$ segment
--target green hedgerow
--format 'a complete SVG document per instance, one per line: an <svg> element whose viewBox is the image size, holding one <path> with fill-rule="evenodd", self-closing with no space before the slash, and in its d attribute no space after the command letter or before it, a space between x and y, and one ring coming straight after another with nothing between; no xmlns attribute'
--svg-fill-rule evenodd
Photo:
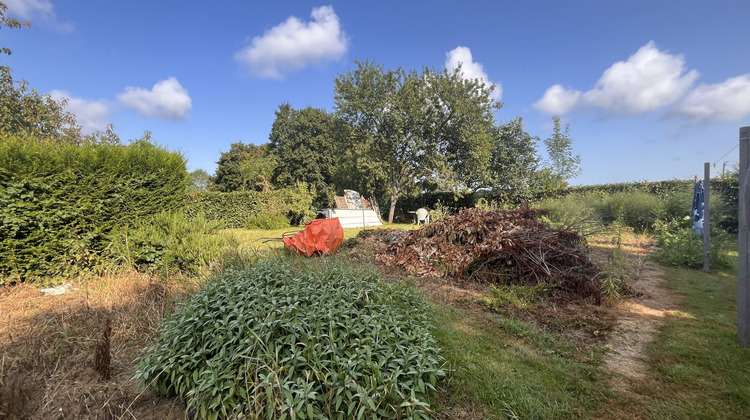
<svg viewBox="0 0 750 420"><path fill-rule="evenodd" d="M427 396L435 391L436 381L445 374L440 368L443 362L429 324L429 309L422 297L405 285L381 283L374 272L359 273L344 265L321 261L318 269L296 268L288 261L275 259L244 270L230 270L212 279L167 321L156 344L141 356L136 378L166 394L177 395L185 399L188 406L200 418L333 419L364 418L426 418Z"/></svg>

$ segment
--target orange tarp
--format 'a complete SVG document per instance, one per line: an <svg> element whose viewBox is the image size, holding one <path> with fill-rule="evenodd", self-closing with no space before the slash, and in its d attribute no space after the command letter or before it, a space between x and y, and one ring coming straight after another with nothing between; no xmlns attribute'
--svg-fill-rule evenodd
<svg viewBox="0 0 750 420"><path fill-rule="evenodd" d="M327 254L331 254L336 252L343 242L344 232L338 218L332 218L330 219L317 219L312 221L306 225L304 230L291 237L282 238L287 249L309 257L320 253Z"/></svg>

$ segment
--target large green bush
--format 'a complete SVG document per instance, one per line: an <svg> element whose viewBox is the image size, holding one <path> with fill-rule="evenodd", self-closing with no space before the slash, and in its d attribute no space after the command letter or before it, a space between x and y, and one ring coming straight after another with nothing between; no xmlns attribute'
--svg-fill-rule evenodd
<svg viewBox="0 0 750 420"><path fill-rule="evenodd" d="M356 272L347 266L319 260L317 268L296 268L287 260L274 260L243 270L230 270L210 280L166 322L156 344L142 355L136 376L146 385L151 385L163 393L182 396L199 418L244 418L289 419L410 418L426 417L426 397L435 390L436 381L443 375L438 348L430 330L428 306L421 296L404 285L381 283L374 272Z"/></svg>
<svg viewBox="0 0 750 420"><path fill-rule="evenodd" d="M0 136L0 256L0 276L28 280L67 275L94 267L101 262L110 242L110 231L123 221L132 220L181 206L187 181L187 174L183 157L145 141L137 141L127 146L104 144L60 144L28 137Z"/></svg>
<svg viewBox="0 0 750 420"><path fill-rule="evenodd" d="M268 215L277 220L279 215L286 217L289 223L296 225L308 221L314 217L312 206L315 193L310 191L306 184L300 182L296 187L263 192L255 191L221 192L196 192L188 194L186 210L189 215L204 214L210 220L217 220L226 228L241 228L253 223L261 215Z"/></svg>

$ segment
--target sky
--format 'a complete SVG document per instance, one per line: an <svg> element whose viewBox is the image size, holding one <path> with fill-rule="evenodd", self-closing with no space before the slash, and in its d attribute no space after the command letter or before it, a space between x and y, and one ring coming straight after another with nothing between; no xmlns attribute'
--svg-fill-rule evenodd
<svg viewBox="0 0 750 420"><path fill-rule="evenodd" d="M68 99L68 108L88 133L112 123L122 139L140 138L147 129L156 143L184 154L189 170L202 169L213 174L219 156L235 142L266 143L279 105L289 102L295 109L310 106L334 111L334 78L355 68L355 61L371 61L390 69L452 68L461 62L464 76L495 84L494 98L504 104L496 114L498 124L521 116L529 133L542 139L551 136L553 114L569 125L574 154L580 155L582 174L570 184L579 185L703 177L704 162L711 162L713 175L720 174L725 161L729 169L738 161L738 134L740 126L750 126L750 1L660 0L603 1L599 0L391 1L204 1L0 0L8 5L7 15L32 22L31 28L0 30L0 46L12 48L14 54L0 57L0 63L10 66L16 79L24 79L40 93ZM541 140L538 146L544 158L544 146Z"/></svg>

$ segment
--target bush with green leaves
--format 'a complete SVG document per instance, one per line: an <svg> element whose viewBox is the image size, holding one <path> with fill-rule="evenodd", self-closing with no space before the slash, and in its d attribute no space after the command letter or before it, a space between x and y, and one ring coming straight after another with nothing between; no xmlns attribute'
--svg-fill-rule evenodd
<svg viewBox="0 0 750 420"><path fill-rule="evenodd" d="M285 215L280 213L260 213L262 214L257 214L248 218L244 227L247 229L263 229L268 230L285 228L290 227L289 221Z"/></svg>
<svg viewBox="0 0 750 420"><path fill-rule="evenodd" d="M197 275L207 271L212 263L221 265L224 256L239 245L232 237L218 233L222 225L218 222L208 220L201 214L188 217L181 211L165 212L117 228L114 232L111 252L115 262L125 266L148 272L157 272L164 276L175 274Z"/></svg>
<svg viewBox="0 0 750 420"><path fill-rule="evenodd" d="M211 279L167 320L157 341L140 359L136 377L145 385L150 385L165 394L181 396L199 418L329 419L370 418L427 418L427 397L434 392L437 380L444 375L441 366L443 362L431 330L429 307L420 295L405 285L381 283L373 270L357 271L349 266L323 259L311 265L307 259L296 267L293 259L263 261L254 267L241 270L229 270Z"/></svg>
<svg viewBox="0 0 750 420"><path fill-rule="evenodd" d="M271 215L278 219L279 214L287 219L287 224L299 225L312 219L315 215L312 206L316 191L311 191L305 183L299 183L293 188L287 188L270 191L202 192L192 192L186 195L187 202L186 211L188 215L203 214L210 220L217 220L226 228L242 228L256 220L258 216Z"/></svg>
<svg viewBox="0 0 750 420"><path fill-rule="evenodd" d="M553 199L545 199L532 205L534 208L548 210L548 214L543 216L543 220L548 222L554 229L567 230L571 230L585 236L600 232L603 227L603 223L596 210L602 198L594 194L572 194L564 197Z"/></svg>
<svg viewBox="0 0 750 420"><path fill-rule="evenodd" d="M655 233L658 242L658 249L653 255L656 260L661 263L674 266L681 266L693 268L703 268L703 235L695 234L688 225L690 220L676 220L668 223L661 222L656 224ZM731 265L728 256L724 253L728 240L728 234L722 230L711 226L709 250L711 267L718 269L726 268Z"/></svg>
<svg viewBox="0 0 750 420"><path fill-rule="evenodd" d="M30 138L0 135L0 256L0 276L15 278L22 280L38 280L70 275L96 267L106 260L112 229L124 221L134 220L181 206L188 178L184 159L180 154L168 151L145 140L136 141L126 146L110 144L89 144L77 145Z"/></svg>

